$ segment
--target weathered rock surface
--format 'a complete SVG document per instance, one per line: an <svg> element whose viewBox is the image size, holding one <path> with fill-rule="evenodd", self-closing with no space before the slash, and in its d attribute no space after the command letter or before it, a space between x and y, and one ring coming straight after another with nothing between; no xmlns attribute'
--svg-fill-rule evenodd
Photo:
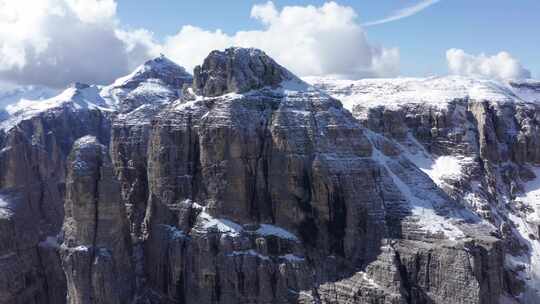
<svg viewBox="0 0 540 304"><path fill-rule="evenodd" d="M63 227L63 243L60 250L62 258L62 264L67 280L67 301L71 304L96 303L130 303L134 296L134 276L131 255L131 245L125 209L120 193L120 185L114 176L112 163L109 157L107 148L99 143L95 137L87 136L77 140L68 158L68 170L66 188L65 217Z"/></svg>
<svg viewBox="0 0 540 304"><path fill-rule="evenodd" d="M536 82L502 84L465 78L448 77L439 79L413 79L398 81L391 80L348 82L317 80L317 86L323 87L334 96L344 99L355 116L368 128L398 141L405 153L447 193L497 228L496 235L502 238L507 255L503 257L508 269L524 279L521 283L511 279L507 280L508 287L521 303L534 303L540 301L540 247L537 234L540 221L538 200L536 196L539 158L538 117L540 110L537 103L540 96Z"/></svg>
<svg viewBox="0 0 540 304"><path fill-rule="evenodd" d="M104 88L78 85L61 97L46 101L45 111L36 104L6 118L0 136L2 176L0 187L0 269L9 275L0 276L0 303L96 303L483 303L535 303L523 268L532 260L512 258L528 251L515 225L511 225L513 207L502 207L505 197L493 190L505 185L521 190L515 178L533 178L535 172L521 165L498 178L501 166L536 159L535 108L528 105L492 108L493 102L471 102L469 96L460 96L449 104L443 94L436 106L428 102L409 103L415 92L399 96L399 106L386 107L379 101L367 105L356 102L357 94L340 94L330 82L317 84L349 105L352 113L344 109L340 101L302 81L259 50L234 48L211 53L192 76L162 56L150 61L131 74ZM454 176L432 174L422 162L436 156L458 156L465 174ZM520 148L502 148L497 143L519 129L506 118L518 115L527 123L520 133ZM398 80L400 94L416 87L403 80ZM27 207L34 192L36 208ZM475 195L490 202L470 199L467 194ZM22 128L38 121L40 127ZM435 86L443 93L449 88Z"/></svg>
<svg viewBox="0 0 540 304"><path fill-rule="evenodd" d="M1 123L0 138L0 220L2 227L0 235L0 303L62 303L60 299L65 299L65 283L59 263L60 259L54 247L58 245L51 240L46 247L38 245L49 237L54 238L60 231L64 215L63 201L65 190L66 158L74 141L85 134L94 134L107 143L109 137L107 115L99 110L89 109L78 109L74 103L64 103L58 99L58 105L49 110L29 115L23 113ZM79 89L71 88L69 92L73 97Z"/></svg>
<svg viewBox="0 0 540 304"><path fill-rule="evenodd" d="M258 49L230 48L223 52L221 51L213 51L205 60L202 66L196 66L194 73L195 78L193 85L195 91L204 96L209 96L213 97L234 92L239 93L243 93L253 89L259 89L266 86L275 87L279 86L282 82L290 80L298 80L296 76L277 64L274 60Z"/></svg>
<svg viewBox="0 0 540 304"><path fill-rule="evenodd" d="M205 92L206 75L224 75L242 67L211 62L234 62L238 49L210 53L204 73L195 75L196 96L186 96L156 116L148 141L148 204L144 227L145 240L144 261L147 287L162 301L186 303L288 303L319 301L325 303L405 303L413 301L443 303L488 303L509 293L503 278L506 273L502 263L505 249L497 238L489 235L492 229L473 214L457 204L402 155L395 144L365 129L335 100L295 79L275 85L267 82L263 73L256 82L246 78L233 85L221 81L218 93L211 84ZM260 60L261 53L244 50L245 54L254 57L243 62ZM433 281L419 279L425 272L432 273ZM416 257L413 252L421 248L426 251ZM279 65L265 70L283 70ZM453 276L457 268L461 273L460 277ZM273 234L261 234L268 229ZM435 265L428 264L432 256ZM432 221L444 222L440 226Z"/></svg>

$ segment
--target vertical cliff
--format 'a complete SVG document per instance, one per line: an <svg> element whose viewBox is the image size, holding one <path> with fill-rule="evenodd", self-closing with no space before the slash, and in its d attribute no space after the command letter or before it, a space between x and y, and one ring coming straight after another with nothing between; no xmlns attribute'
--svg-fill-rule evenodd
<svg viewBox="0 0 540 304"><path fill-rule="evenodd" d="M134 296L134 279L132 262L131 245L125 207L121 199L120 186L114 175L112 164L106 147L98 143L97 138L88 136L77 140L68 158L67 171L65 214L63 229L63 242L60 250L62 258L62 264L67 280L67 298L69 304L98 303L130 303Z"/></svg>

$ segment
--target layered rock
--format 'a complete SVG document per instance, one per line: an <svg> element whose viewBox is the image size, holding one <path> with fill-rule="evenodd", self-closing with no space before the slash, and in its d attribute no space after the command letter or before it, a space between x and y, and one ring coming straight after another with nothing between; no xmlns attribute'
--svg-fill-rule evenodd
<svg viewBox="0 0 540 304"><path fill-rule="evenodd" d="M403 151L447 193L469 209L488 221L497 229L496 235L500 236L506 249L505 263L510 272L519 274L523 281L508 278L506 283L519 303L534 303L540 299L540 268L538 262L540 255L540 246L536 233L540 219L536 202L537 178L538 123L536 118L540 109L536 103L540 96L534 82L502 84L490 81L453 77L444 78L366 81L353 82L349 81L315 80L318 86L323 87L334 96L344 99L355 116L365 125L376 132L386 135L398 141Z"/></svg>
<svg viewBox="0 0 540 304"><path fill-rule="evenodd" d="M125 208L120 195L120 186L113 173L113 168L106 147L98 143L97 138L88 136L76 141L68 159L68 171L66 187L65 217L63 227L64 237L61 249L62 264L67 280L67 295L68 303L74 304L93 303L130 303L134 295L134 279L131 255L131 245Z"/></svg>
<svg viewBox="0 0 540 304"><path fill-rule="evenodd" d="M63 203L65 188L66 165L65 160L74 141L85 134L94 134L104 141L109 141L107 114L98 109L80 108L73 102L65 99L80 95L80 90L74 87L67 90L65 94L53 100L43 101L45 105L52 106L46 112L29 105L0 124L0 220L4 228L0 229L0 235L2 251L0 258L0 303L62 303L61 299L65 299L65 281L61 270L54 240L61 228L64 214ZM48 237L50 242L45 242Z"/></svg>
<svg viewBox="0 0 540 304"><path fill-rule="evenodd" d="M195 78L193 85L194 90L201 95L213 97L233 92L243 93L253 89L259 89L266 86L277 87L284 81L293 80L298 80L295 76L284 68L278 65L275 61L260 50L256 49L234 48L230 48L223 51L213 51L205 60L202 66L197 66L194 71Z"/></svg>
<svg viewBox="0 0 540 304"><path fill-rule="evenodd" d="M10 274L7 279L0 278L0 303L62 303L67 298L70 303L340 303L528 303L520 264L508 256L526 252L522 242L512 237L517 229L508 224L501 206L484 204L482 200L465 199L470 192L502 203L504 195L489 197L500 184L510 185L516 176L532 178L532 171L520 167L499 178L500 167L507 165L511 154L529 160L535 158L535 112L528 106L513 112L513 106L494 111L490 102L471 103L468 94L448 101L409 103L418 94L409 80L398 80L399 102L384 107L380 101L362 105L355 94L338 94L328 82L318 85L339 97L353 112L344 109L341 102L302 81L259 50L235 48L212 52L192 76L162 56L150 61L106 88L77 84L61 98L45 101L50 108L38 110L37 103L4 121L0 145L13 148L14 137L26 143L10 155L4 181L26 183L35 168L23 162L21 151L39 151L28 143L40 142L38 134L67 139L44 150L43 159L54 159L56 166L43 180L61 185L54 191L44 186L21 188L3 181L0 202L0 235L0 269ZM36 189L45 197L55 193L61 213L52 223L41 214L29 216L18 208L30 189ZM459 156L459 164L468 161L464 176L433 175L424 165L432 155ZM520 150L502 149L496 143L516 129L505 119L517 113L529 122L527 131L522 131ZM53 117L80 118L62 132L50 127ZM45 126L20 133L20 127L41 118ZM42 220L40 233L26 234L27 225ZM376 83L378 97L388 99L382 83ZM488 183L474 184L482 175L497 176ZM21 244L27 244L27 255L16 256ZM434 86L451 97L448 87ZM63 231L56 239L63 218Z"/></svg>
<svg viewBox="0 0 540 304"><path fill-rule="evenodd" d="M444 303L447 298L458 303L488 303L509 294L508 287L502 278L506 275L502 258L506 251L497 238L489 235L492 229L472 213L457 204L401 154L399 147L392 142L365 129L334 99L310 87L295 77L283 77L276 83L264 73L251 73L255 71L282 71L283 76L291 74L260 52L251 50L232 49L222 52L212 52L195 74L193 95L186 95L158 114L149 136L148 165L148 206L144 225L146 286L161 301L188 303L309 303L313 301L327 303L405 303L410 301ZM235 65L239 53L243 56L248 65ZM437 278L427 282L420 277L426 272ZM425 252L415 256L412 251L426 247ZM457 265L463 275L453 276ZM252 75L246 78L230 75ZM436 264L429 264L432 256Z"/></svg>
<svg viewBox="0 0 540 304"><path fill-rule="evenodd" d="M148 62L130 76L137 79L124 78L105 88L80 84L75 84L57 96L49 99L32 101L25 100L10 106L5 118L0 121L0 215L6 229L0 229L3 249L0 260L0 273L6 273L0 279L0 303L64 303L66 296L66 284L58 253L57 235L60 231L64 215L64 204L67 157L76 139L88 134L96 136L100 142L109 144L112 117L119 111L150 103L148 109L138 108L134 111L123 114L139 123L148 119L162 103L177 98L184 80L189 84L192 78L184 70L165 58L160 57ZM126 106L119 106L125 100ZM140 99L136 103L133 98Z"/></svg>

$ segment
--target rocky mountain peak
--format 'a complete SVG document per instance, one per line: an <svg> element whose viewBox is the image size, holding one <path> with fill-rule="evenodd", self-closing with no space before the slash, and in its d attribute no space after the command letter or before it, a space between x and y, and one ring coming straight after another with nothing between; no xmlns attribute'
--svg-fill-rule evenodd
<svg viewBox="0 0 540 304"><path fill-rule="evenodd" d="M275 87L284 81L298 79L292 73L277 63L263 51L252 48L238 48L234 47L221 51L214 51L210 53L201 66L197 66L194 71L194 88L197 93L206 96L217 96L232 92L241 93L254 89L258 89L266 86Z"/></svg>
<svg viewBox="0 0 540 304"><path fill-rule="evenodd" d="M120 195L120 185L114 176L114 169L106 147L99 143L98 139L93 136L84 136L74 142L72 150L68 158L67 169L65 216L63 225L64 239L60 252L66 269L67 293L71 303L128 303L132 292L132 268L127 219L125 213L125 208ZM79 277L76 273L83 273ZM83 267L79 265L88 265Z"/></svg>
<svg viewBox="0 0 540 304"><path fill-rule="evenodd" d="M111 85L103 88L101 96L112 103L117 105L117 110L122 113L131 111L144 104L159 104L176 99L180 96L180 92L184 85L191 85L193 77L182 67L167 58L163 55L150 60L141 65L132 73L118 79Z"/></svg>
<svg viewBox="0 0 540 304"><path fill-rule="evenodd" d="M191 82L192 77L186 70L163 55L161 55L153 59L147 61L142 65L137 68L134 72L124 77L118 79L112 86L126 88L126 89L135 88L142 82L152 79L159 80L168 85L181 87L182 84L186 82Z"/></svg>

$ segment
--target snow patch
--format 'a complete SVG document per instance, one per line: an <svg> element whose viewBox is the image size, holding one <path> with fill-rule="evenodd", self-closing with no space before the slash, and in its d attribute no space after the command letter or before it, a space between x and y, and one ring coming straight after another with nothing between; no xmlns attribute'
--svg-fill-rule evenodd
<svg viewBox="0 0 540 304"><path fill-rule="evenodd" d="M9 202L5 196L0 195L0 217L7 218L7 217L11 217L13 214L13 206L11 206Z"/></svg>
<svg viewBox="0 0 540 304"><path fill-rule="evenodd" d="M71 248L73 251L88 252L90 249L90 247L85 245L82 245L78 246Z"/></svg>
<svg viewBox="0 0 540 304"><path fill-rule="evenodd" d="M199 216L202 221L202 228L205 230L213 229L217 229L220 233L227 234L233 236L239 236L243 229L241 225L237 224L232 221L225 219L212 217L211 215L204 211L202 211Z"/></svg>
<svg viewBox="0 0 540 304"><path fill-rule="evenodd" d="M524 192L516 198L516 201L520 202L524 204L534 211L527 216L527 221L540 225L540 167L533 167L531 168L535 175L537 177L525 183L524 184Z"/></svg>
<svg viewBox="0 0 540 304"><path fill-rule="evenodd" d="M524 184L524 192L514 200L523 204L529 208L532 212L520 217L510 213L510 218L516 225L518 230L523 238L526 242L529 248L530 256L526 257L522 257L526 272L525 281L531 288L522 296L526 298L537 299L540 295L540 240L530 240L529 235L538 235L540 232L540 167L531 167L536 177ZM526 293L536 293L536 295L530 295Z"/></svg>
<svg viewBox="0 0 540 304"><path fill-rule="evenodd" d="M274 225L266 224L261 224L259 229L256 230L256 233L263 236L275 236L284 239L286 239L294 241L298 241L298 238L292 233L280 227Z"/></svg>
<svg viewBox="0 0 540 304"><path fill-rule="evenodd" d="M400 145L403 155L406 157L425 173L440 187L445 183L445 180L459 180L464 174L465 165L474 162L472 158L468 157L448 155L434 157L426 151L420 143L409 133L407 140L409 145L407 146Z"/></svg>
<svg viewBox="0 0 540 304"><path fill-rule="evenodd" d="M92 146L94 146L99 143L98 142L97 138L94 136L85 136L80 138L75 141L74 146L81 148L88 148Z"/></svg>
<svg viewBox="0 0 540 304"><path fill-rule="evenodd" d="M411 189L406 182L396 175L392 170L389 165L392 160L377 149L373 143L375 139L374 136L380 136L372 132L368 131L366 133L374 148L373 151L373 159L382 164L390 175L393 181L410 206L412 215L419 220L418 225L424 230L433 234L444 234L448 239L453 240L459 239L465 237L463 232L446 218L437 214L435 210L434 202L440 200L441 198L426 192L425 193L418 189Z"/></svg>

